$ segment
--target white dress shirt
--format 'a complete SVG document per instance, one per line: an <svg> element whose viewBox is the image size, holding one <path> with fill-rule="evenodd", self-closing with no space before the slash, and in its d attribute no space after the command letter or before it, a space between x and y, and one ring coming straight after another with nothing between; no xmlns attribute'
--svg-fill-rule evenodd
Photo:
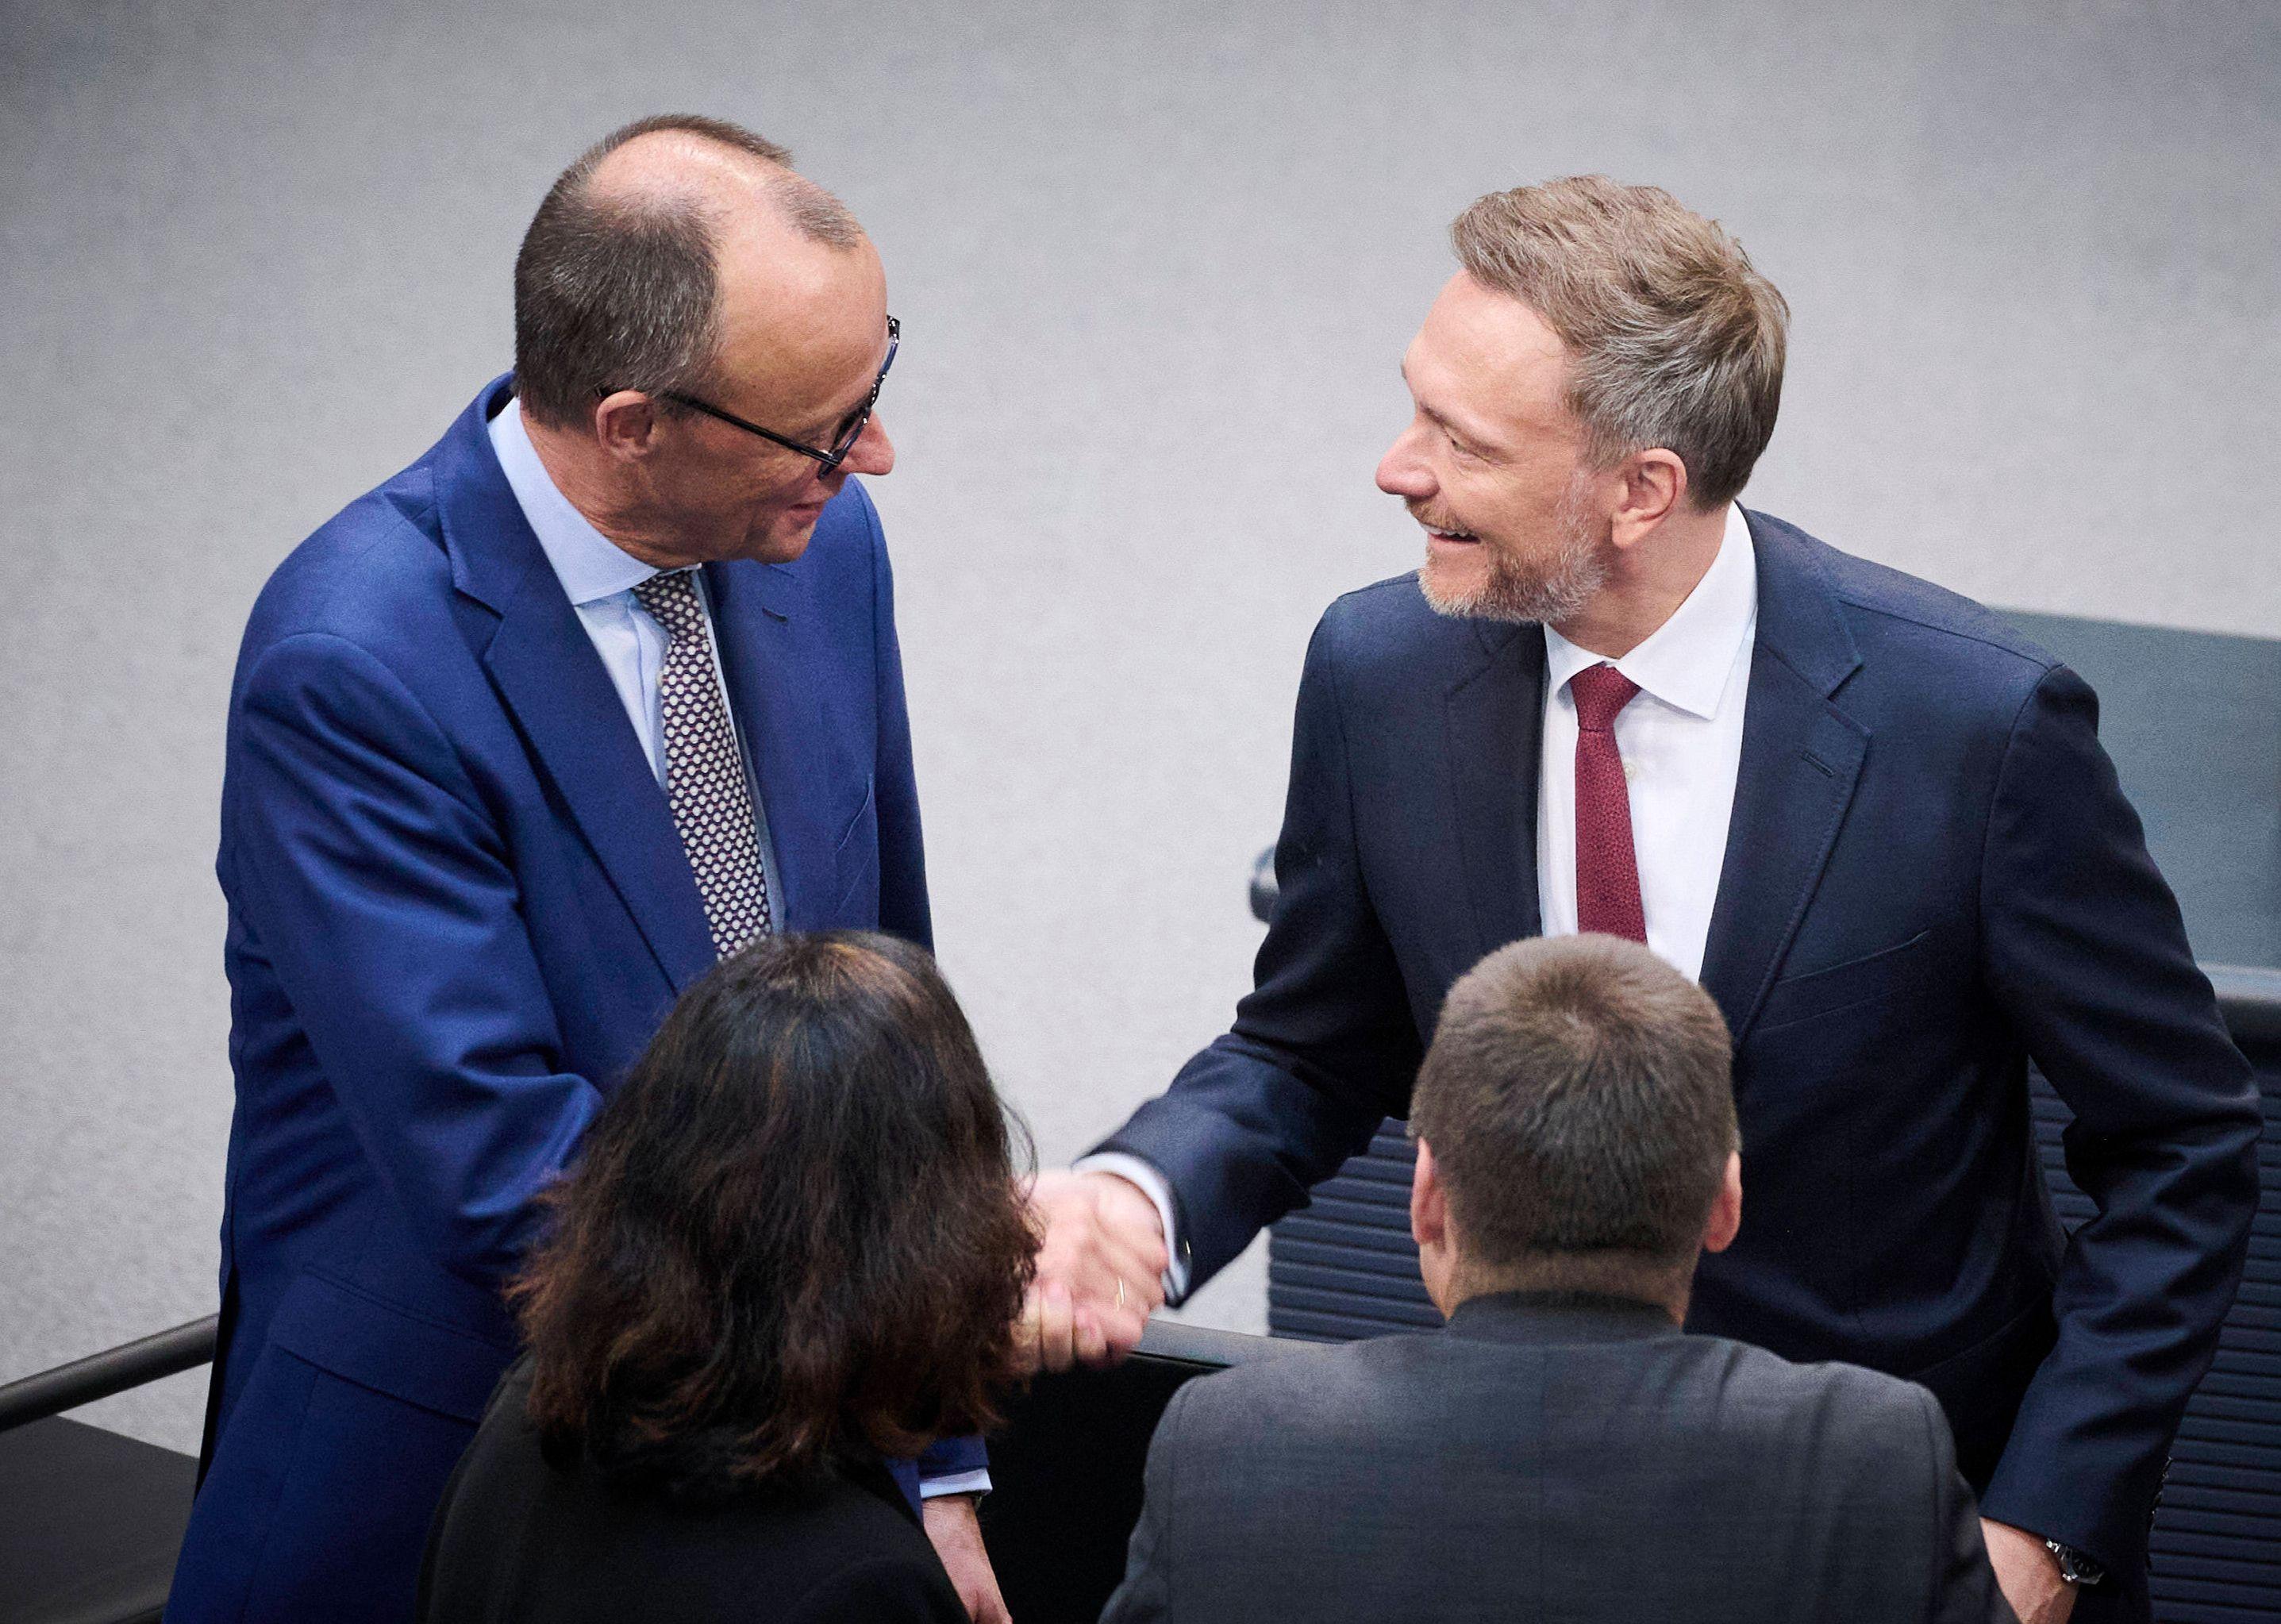
<svg viewBox="0 0 2281 1624"><path fill-rule="evenodd" d="M1740 507L1730 505L1719 552L1696 587L1662 626L1613 665L1642 690L1618 715L1613 728L1626 777L1648 946L1690 978L1698 980L1723 862L1737 777L1758 608L1754 546ZM1577 672L1604 661L1548 627L1536 839L1541 933L1548 937L1577 933L1574 756L1579 731L1568 682ZM1177 1301L1188 1288L1188 1258L1177 1236L1171 1188L1157 1169L1133 1156L1112 1152L1079 1159L1074 1169L1116 1173L1143 1189L1159 1211L1171 1261L1163 1281L1168 1298Z"/></svg>
<svg viewBox="0 0 2281 1624"><path fill-rule="evenodd" d="M1695 589L1662 626L1612 665L1641 690L1616 716L1613 730L1627 782L1648 947L1689 978L1698 980L1722 866L1737 777L1758 612L1754 546L1739 507L1729 507L1720 549ZM1536 832L1536 856L1542 934L1550 937L1577 933L1574 759L1579 731L1569 679L1603 660L1547 627L1545 688Z"/></svg>
<svg viewBox="0 0 2281 1624"><path fill-rule="evenodd" d="M625 553L589 522L556 487L530 443L516 399L511 398L487 428L507 482L607 672L661 786L668 783L659 678L669 636L634 596L632 587L661 571ZM746 752L745 757L763 871L779 919L783 918L782 890L761 798ZM987 1492L992 1485L986 1468L921 1480L922 1496ZM702 571L691 572L706 623L723 703L734 723Z"/></svg>

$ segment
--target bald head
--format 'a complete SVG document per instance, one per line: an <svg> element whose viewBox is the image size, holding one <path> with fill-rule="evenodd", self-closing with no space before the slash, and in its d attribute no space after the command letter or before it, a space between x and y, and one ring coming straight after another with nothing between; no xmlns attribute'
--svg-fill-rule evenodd
<svg viewBox="0 0 2281 1624"><path fill-rule="evenodd" d="M842 204L824 189L792 170L789 151L732 124L692 116L667 115L630 125L596 145L565 178L584 167L584 188L592 206L630 212L687 210L721 219L742 214L754 207L803 238L834 248L852 249L863 238L860 227Z"/></svg>
<svg viewBox="0 0 2281 1624"><path fill-rule="evenodd" d="M631 388L658 397L700 384L720 344L723 259L734 260L740 278L763 277L779 262L795 282L814 283L817 274L801 259L869 251L861 228L838 198L791 169L788 151L731 123L691 115L661 115L630 124L598 143L557 177L524 236L515 270L516 385L526 414L550 428L576 424L612 391Z"/></svg>

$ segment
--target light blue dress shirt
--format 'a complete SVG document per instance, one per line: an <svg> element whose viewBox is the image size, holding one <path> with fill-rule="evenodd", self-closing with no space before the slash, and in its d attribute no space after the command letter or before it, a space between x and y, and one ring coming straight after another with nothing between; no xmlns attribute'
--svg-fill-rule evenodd
<svg viewBox="0 0 2281 1624"><path fill-rule="evenodd" d="M661 786L667 784L659 677L669 639L667 632L634 596L632 588L660 571L627 553L591 524L556 487L530 443L515 399L511 398L487 428L506 481L612 681ZM750 754L740 726L738 735L753 802L762 862L778 919L783 918L783 893ZM987 1492L991 1485L986 1469L921 1480L923 1496ZM722 673L702 572L695 572L693 584L707 624L723 705L734 723L735 714Z"/></svg>

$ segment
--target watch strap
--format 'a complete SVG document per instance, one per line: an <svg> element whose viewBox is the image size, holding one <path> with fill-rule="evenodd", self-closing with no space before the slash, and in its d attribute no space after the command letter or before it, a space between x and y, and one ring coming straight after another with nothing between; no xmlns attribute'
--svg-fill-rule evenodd
<svg viewBox="0 0 2281 1624"><path fill-rule="evenodd" d="M2062 1578L2068 1583L2082 1586L2093 1586L2102 1581L2106 1576L2104 1568L2084 1554L2059 1541L2047 1538L2043 1542L2058 1561Z"/></svg>

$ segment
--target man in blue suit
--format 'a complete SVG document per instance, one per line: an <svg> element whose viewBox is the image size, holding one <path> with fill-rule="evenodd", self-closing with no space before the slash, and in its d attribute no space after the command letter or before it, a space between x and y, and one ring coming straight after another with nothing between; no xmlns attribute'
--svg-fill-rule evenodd
<svg viewBox="0 0 2281 1624"><path fill-rule="evenodd" d="M877 926L928 944L930 917L887 557L876 513L852 474L885 475L894 453L873 407L898 339L877 253L841 205L791 170L784 151L725 123L665 117L621 129L565 171L536 215L516 264L516 373L490 384L429 452L321 528L278 568L251 614L231 695L219 876L227 897L236 1091L221 1247L222 1341L210 1400L206 1463L168 1610L171 1620L406 1620L429 1512L517 1340L503 1290L542 1219L543 1193L679 990L762 931ZM975 1529L970 1491L984 1486L978 1442L961 1441L928 1458L926 1523L970 1607L1002 1613Z"/></svg>
<svg viewBox="0 0 2281 1624"><path fill-rule="evenodd" d="M2080 679L1974 603L1835 550L1735 500L1774 426L1787 308L1726 233L1658 191L1587 177L1483 197L1454 227L1461 264L1404 358L1416 412L1378 470L1427 533L1424 568L1342 598L1316 631L1301 682L1274 919L1233 1025L1076 1171L1040 1182L1049 1286L1095 1303L1106 1259L1171 1242L1170 1289L1194 1288L1406 1108L1423 1046L1452 981L1504 942L1585 929L1641 940L1709 990L1732 1029L1747 1202L1735 1246L1702 1264L1687 1325L1802 1360L1844 1359L1914 1380L1943 1401L2005 1592L2023 1620L2146 1616L2146 1533L2169 1445L2234 1293L2256 1198L2257 1098L2095 733L2096 701ZM2068 1165L2099 1213L2069 1236L2054 1221L2036 1158L2025 1075L2032 1059L2073 1110Z"/></svg>

